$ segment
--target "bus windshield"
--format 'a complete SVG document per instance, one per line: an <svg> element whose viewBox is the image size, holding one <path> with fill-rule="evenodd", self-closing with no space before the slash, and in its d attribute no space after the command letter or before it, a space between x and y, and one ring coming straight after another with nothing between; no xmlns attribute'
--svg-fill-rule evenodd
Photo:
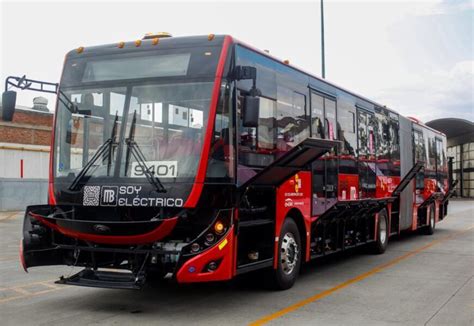
<svg viewBox="0 0 474 326"><path fill-rule="evenodd" d="M58 109L55 148L56 154L55 167L56 177L76 177L97 151L113 134L117 135L102 157L95 161L85 180L95 177L112 177L145 178L143 163L130 153L126 143L131 137L143 154L145 163L150 171L163 182L194 178L201 153L204 133L208 116L213 82L209 81L189 82L130 84L118 87L75 88L62 90L79 109L78 113L71 113L61 103ZM136 120L133 130L130 130L134 115Z"/></svg>

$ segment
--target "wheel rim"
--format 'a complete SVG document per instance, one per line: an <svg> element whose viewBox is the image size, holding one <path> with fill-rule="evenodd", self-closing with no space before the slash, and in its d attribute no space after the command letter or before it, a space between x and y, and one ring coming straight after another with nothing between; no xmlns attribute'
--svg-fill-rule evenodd
<svg viewBox="0 0 474 326"><path fill-rule="evenodd" d="M292 273L294 270L298 261L298 256L299 250L298 245L293 234L291 233L286 233L282 239L281 248L281 264L283 272L288 275Z"/></svg>
<svg viewBox="0 0 474 326"><path fill-rule="evenodd" d="M387 227L386 220L383 216L379 221L379 230L380 242L383 244L385 244L387 237Z"/></svg>

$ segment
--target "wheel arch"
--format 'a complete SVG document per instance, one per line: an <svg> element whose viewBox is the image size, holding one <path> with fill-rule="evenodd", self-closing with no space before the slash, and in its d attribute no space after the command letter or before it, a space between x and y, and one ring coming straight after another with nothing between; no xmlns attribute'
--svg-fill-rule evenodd
<svg viewBox="0 0 474 326"><path fill-rule="evenodd" d="M290 218L294 220L298 228L298 230L300 234L302 253L301 257L303 258L302 261L303 263L306 259L307 253L307 233L304 216L300 210L296 208L292 208L287 214L285 218Z"/></svg>

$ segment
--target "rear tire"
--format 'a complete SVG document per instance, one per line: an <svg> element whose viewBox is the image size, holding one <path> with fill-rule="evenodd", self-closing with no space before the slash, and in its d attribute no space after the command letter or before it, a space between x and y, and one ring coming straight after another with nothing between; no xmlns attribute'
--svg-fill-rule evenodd
<svg viewBox="0 0 474 326"><path fill-rule="evenodd" d="M377 232L377 236L376 240L373 244L371 250L372 254L382 254L385 252L388 245L388 240L389 236L388 231L388 215L386 209L384 209L379 212L378 217Z"/></svg>
<svg viewBox="0 0 474 326"><path fill-rule="evenodd" d="M427 235L431 235L434 233L436 224L435 217L435 208L433 204L432 203L429 207L429 211L428 224L424 229L424 234Z"/></svg>
<svg viewBox="0 0 474 326"><path fill-rule="evenodd" d="M273 269L269 271L270 276L266 279L270 288L276 290L285 290L291 288L294 284L299 274L301 263L301 254L302 250L300 236L298 228L295 222L292 218L286 218L283 224L280 234L278 246L278 260L277 269Z"/></svg>

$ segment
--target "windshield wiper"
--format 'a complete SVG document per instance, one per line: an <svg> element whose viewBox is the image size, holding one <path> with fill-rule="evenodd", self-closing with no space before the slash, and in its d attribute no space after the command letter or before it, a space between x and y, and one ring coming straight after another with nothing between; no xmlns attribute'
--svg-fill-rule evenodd
<svg viewBox="0 0 474 326"><path fill-rule="evenodd" d="M134 111L132 122L130 127L129 138L126 139L127 148L125 166L125 176L127 175L130 159L130 154L133 155L138 164L140 165L149 183L155 187L157 192L163 193L167 191L166 190L163 185L157 177L151 172L146 164L146 159L139 146L134 139L135 134L136 118L136 111Z"/></svg>
<svg viewBox="0 0 474 326"><path fill-rule="evenodd" d="M116 113L112 130L111 137L106 140L97 150L93 156L86 164L75 178L69 187L69 190L80 190L79 183L97 160L108 150L108 154L107 175L109 175L112 159L112 152L113 146L117 144L115 140L116 138L118 117L118 113Z"/></svg>

